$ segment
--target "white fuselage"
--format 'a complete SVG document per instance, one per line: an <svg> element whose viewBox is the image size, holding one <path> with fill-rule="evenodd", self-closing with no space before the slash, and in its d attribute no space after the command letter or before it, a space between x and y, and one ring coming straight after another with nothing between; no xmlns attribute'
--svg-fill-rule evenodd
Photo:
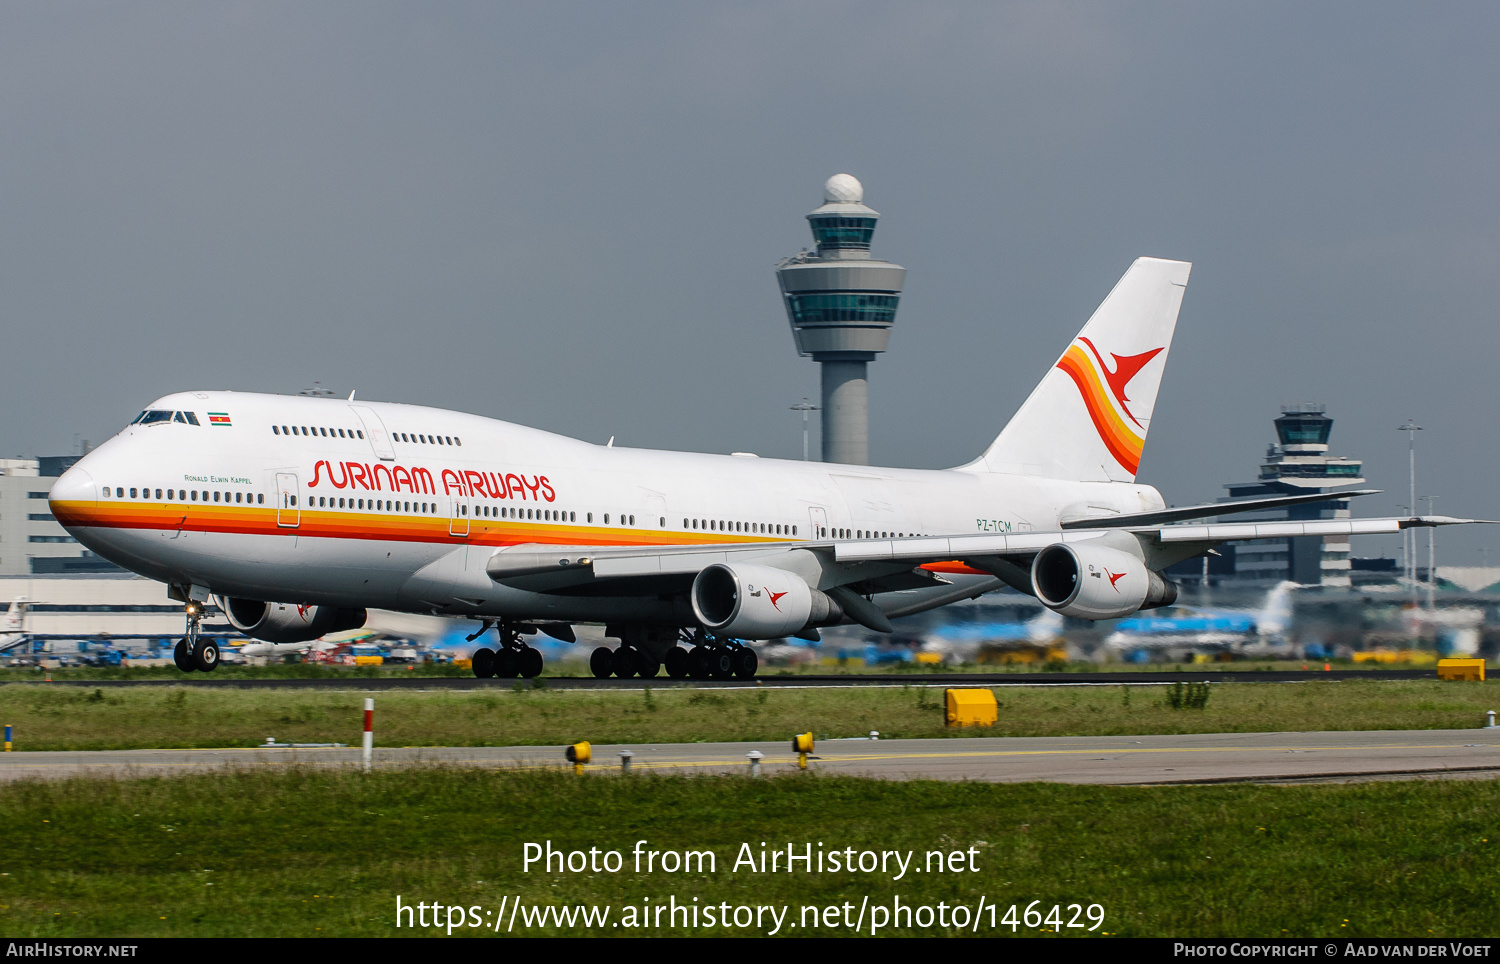
<svg viewBox="0 0 1500 964"><path fill-rule="evenodd" d="M485 572L491 554L513 545L628 546L815 542L819 540L1057 529L1061 517L1149 511L1164 505L1155 488L1131 483L1070 481L978 471L897 469L605 447L474 415L409 405L225 392L193 392L164 396L147 411L192 414L194 419L133 424L72 467L51 490L55 516L82 543L105 558L156 580L254 600L480 616L571 621L681 618L686 606L652 596L535 593L501 586Z"/></svg>

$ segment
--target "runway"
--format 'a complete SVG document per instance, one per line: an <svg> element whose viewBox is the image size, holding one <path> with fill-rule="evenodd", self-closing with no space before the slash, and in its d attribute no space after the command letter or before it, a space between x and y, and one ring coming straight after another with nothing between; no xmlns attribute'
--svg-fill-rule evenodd
<svg viewBox="0 0 1500 964"><path fill-rule="evenodd" d="M464 677L396 676L298 679L294 678L214 678L203 673L135 680L68 678L63 671L54 671L52 679L44 684L108 689L144 686L170 686L212 689L337 689L373 692L434 690L469 691L522 687L584 690L689 687L709 688L888 687L916 686L929 687L1029 685L1142 685L1200 681L1265 683L1344 680L1398 680L1437 679L1436 670L1383 670L1283 671L1207 669L1171 672L904 673L801 675L764 675L748 680L679 680L664 676L620 679L545 675L532 680ZM42 684L42 680L11 680L0 680L0 686Z"/></svg>
<svg viewBox="0 0 1500 964"><path fill-rule="evenodd" d="M1468 730L1443 730L1010 738L969 737L921 740L835 740L819 743L808 767L816 773L899 780L920 779L1120 785L1339 782L1380 779L1500 777L1500 727ZM0 754L0 783L27 778L61 778L82 775L123 778L287 766L358 767L359 748L317 748L36 752ZM764 775L795 773L798 761L787 743L595 745L589 773L619 774L621 751L630 750L633 773L711 774L748 772L747 753L760 751ZM561 746L542 747L377 747L373 756L376 768L436 765L505 768L566 767Z"/></svg>

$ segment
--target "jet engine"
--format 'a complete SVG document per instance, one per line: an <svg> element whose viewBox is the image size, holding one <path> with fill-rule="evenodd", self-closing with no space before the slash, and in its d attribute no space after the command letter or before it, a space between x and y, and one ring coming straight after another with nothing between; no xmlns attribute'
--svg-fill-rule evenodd
<svg viewBox="0 0 1500 964"><path fill-rule="evenodd" d="M737 639L769 639L791 635L811 626L827 625L841 620L844 613L836 602L820 591L812 588L798 575L777 568L742 564L713 564L699 572L692 585L691 602L695 614L704 627L715 633Z"/></svg>
<svg viewBox="0 0 1500 964"><path fill-rule="evenodd" d="M1095 620L1120 618L1140 610L1169 605L1177 599L1177 586L1159 573L1149 569L1141 559L1127 552L1098 545L1055 543L1039 552L1032 565L1031 581L1036 597L1051 609L1065 616Z"/></svg>
<svg viewBox="0 0 1500 964"><path fill-rule="evenodd" d="M366 610L321 606L300 606L234 598L222 598L221 606L231 625L247 635L263 641L275 643L293 643L310 641L330 633L363 627L367 617Z"/></svg>

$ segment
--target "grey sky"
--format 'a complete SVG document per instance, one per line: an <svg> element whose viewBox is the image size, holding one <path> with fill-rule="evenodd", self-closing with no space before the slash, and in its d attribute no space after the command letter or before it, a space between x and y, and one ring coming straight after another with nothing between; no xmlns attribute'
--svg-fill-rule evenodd
<svg viewBox="0 0 1500 964"><path fill-rule="evenodd" d="M1420 421L1418 494L1437 493L1441 512L1500 516L1495 494L1497 149L1498 9L1486 4L727 4L257 4L10 4L0 8L0 279L6 334L0 452L53 454L112 434L154 396L189 387L292 392L318 381L342 393L458 408L617 444L800 455L800 421L786 406L817 393L816 365L795 357L771 269L810 241L804 216L830 173L852 172L883 217L874 252L910 269L891 352L872 365L872 461L939 468L971 459L997 431L1136 255L1191 259L1195 267L1141 473L1176 503L1216 498L1224 481L1251 478L1280 403L1309 399L1329 405L1335 451L1365 459L1376 513L1406 501L1405 417ZM1443 533L1445 561L1476 564L1488 532ZM1363 541L1355 554L1393 551L1395 541Z"/></svg>

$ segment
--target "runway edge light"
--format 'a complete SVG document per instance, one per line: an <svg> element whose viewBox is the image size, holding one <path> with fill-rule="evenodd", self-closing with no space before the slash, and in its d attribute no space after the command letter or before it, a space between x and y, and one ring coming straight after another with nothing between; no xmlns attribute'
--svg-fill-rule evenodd
<svg viewBox="0 0 1500 964"><path fill-rule="evenodd" d="M591 744L585 740L565 747L565 756L568 761L573 764L575 774L581 774L583 766L591 762Z"/></svg>
<svg viewBox="0 0 1500 964"><path fill-rule="evenodd" d="M792 750L798 754L798 768L806 771L808 755L814 751L814 742L813 733L811 731L795 735L792 741Z"/></svg>
<svg viewBox="0 0 1500 964"><path fill-rule="evenodd" d="M998 706L993 692L987 689L946 689L945 693L946 713L946 725L951 726L992 726L998 721Z"/></svg>

